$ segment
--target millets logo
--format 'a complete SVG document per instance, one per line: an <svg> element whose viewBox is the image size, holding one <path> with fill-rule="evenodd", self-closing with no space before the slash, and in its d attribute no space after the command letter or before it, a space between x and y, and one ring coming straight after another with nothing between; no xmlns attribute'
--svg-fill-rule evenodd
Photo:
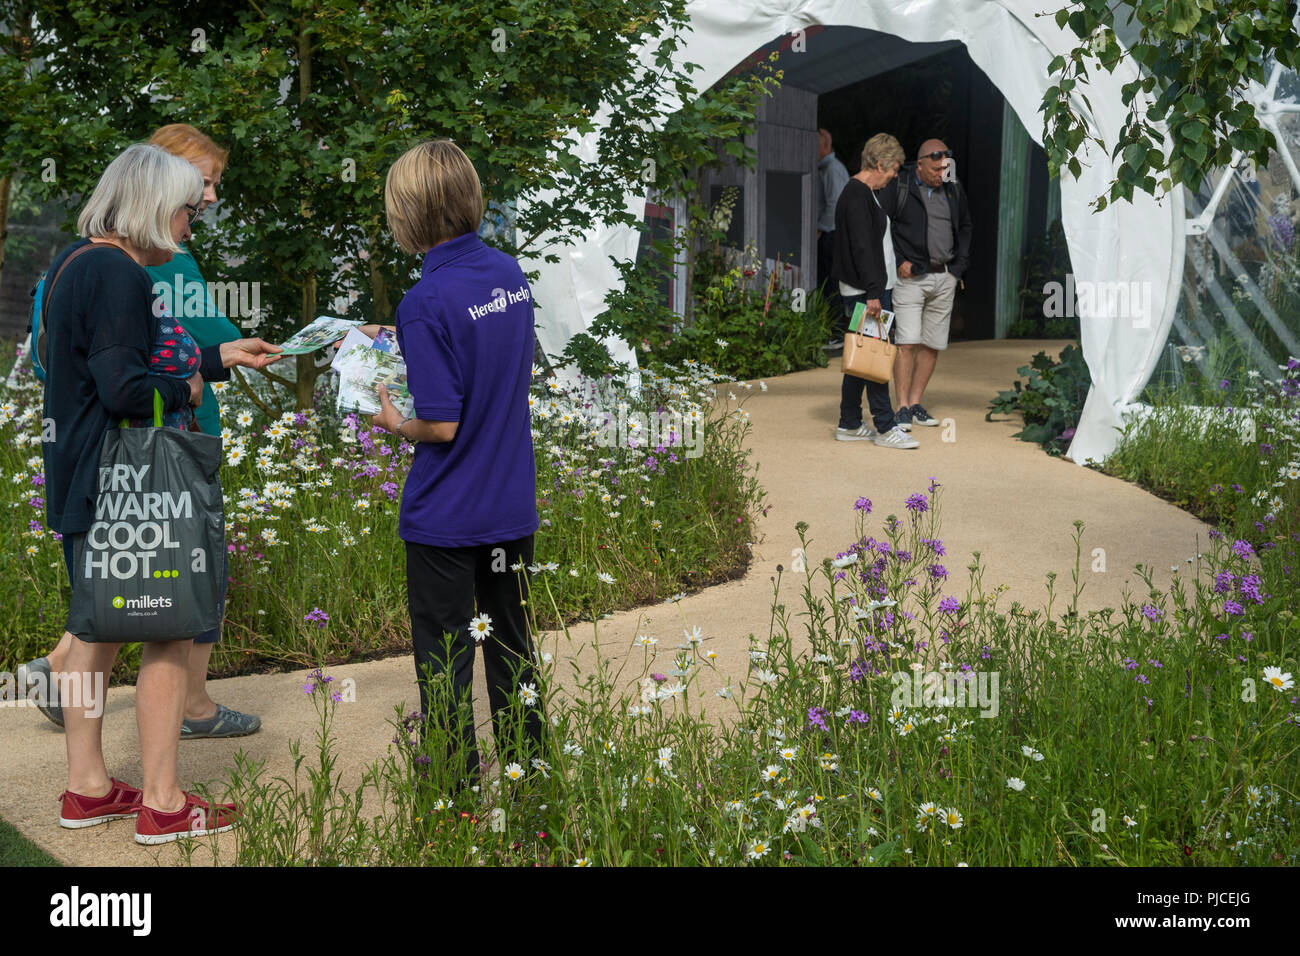
<svg viewBox="0 0 1300 956"><path fill-rule="evenodd" d="M128 600L119 595L114 598L111 603L114 608L119 610L124 608L137 609L170 608L173 603L171 598L165 597L144 596L139 598Z"/></svg>

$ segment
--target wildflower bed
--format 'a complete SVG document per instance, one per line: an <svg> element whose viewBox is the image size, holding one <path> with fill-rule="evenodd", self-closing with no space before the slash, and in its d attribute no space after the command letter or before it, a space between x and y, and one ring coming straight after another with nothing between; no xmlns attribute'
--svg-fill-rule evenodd
<svg viewBox="0 0 1300 956"><path fill-rule="evenodd" d="M506 753L471 791L455 792L444 732L413 715L395 717L393 745L354 789L341 788L334 757L332 680L319 669L303 689L319 710L316 759L294 750L296 778L267 782L262 768L241 760L229 791L248 811L235 843L240 864L654 865L819 864L876 865L1293 865L1300 860L1297 788L1300 742L1294 632L1277 618L1267 589L1233 618L1221 580L1245 581L1259 561L1243 542L1216 538L1166 593L1150 585L1119 609L1078 612L1079 571L1063 607L1052 575L1043 611L998 607L1002 588L985 588L977 554L966 594L945 593L950 557L940 536L938 484L908 497L899 516L871 519L872 502L858 499L859 537L840 554L805 572L800 608L774 602L771 633L753 638L748 671L703 700L701 675L718 666L709 635L687 625L682 632L639 635L617 671L611 660L568 678L565 644L543 652L538 685L521 685L506 723ZM528 707L544 707L548 732L542 753L520 756L518 730Z"/></svg>
<svg viewBox="0 0 1300 956"><path fill-rule="evenodd" d="M707 366L692 364L645 373L637 391L597 388L584 380L567 387L538 373L531 395L541 525L532 575L549 578L554 601L538 611L542 626L596 616L743 574L763 493L741 447L748 427L741 397L753 385L736 384L719 396L723 379ZM213 656L214 676L282 665L331 663L409 650L404 553L396 528L401 485L411 460L411 446L355 417L291 411L272 421L232 386L217 388L223 411L225 461L221 476L225 494L230 580L223 639ZM49 649L60 634L70 592L58 535L45 525L41 385L22 363L0 389L0 571L9 585L0 594L0 613L11 627L0 656L0 669L9 669ZM129 679L138 665L138 651L121 655L115 677ZM652 431L648 420L662 409L667 424Z"/></svg>

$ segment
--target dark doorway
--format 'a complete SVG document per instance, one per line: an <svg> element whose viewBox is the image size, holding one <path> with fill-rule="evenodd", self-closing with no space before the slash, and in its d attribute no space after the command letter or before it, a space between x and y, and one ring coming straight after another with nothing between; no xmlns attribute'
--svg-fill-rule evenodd
<svg viewBox="0 0 1300 956"><path fill-rule="evenodd" d="M1002 156L1003 96L960 45L867 79L821 94L818 104L818 125L831 131L835 152L852 175L859 170L862 146L869 137L883 131L897 137L911 163L924 139L941 138L955 155L958 176L968 196L973 227L970 268L964 278L966 288L957 295L952 328L952 339L994 338L995 331L996 254L999 217L999 184ZM1043 231L1047 200L1047 173L1045 156L1040 148L1032 146L1028 194L1014 207L1026 219L1025 246Z"/></svg>

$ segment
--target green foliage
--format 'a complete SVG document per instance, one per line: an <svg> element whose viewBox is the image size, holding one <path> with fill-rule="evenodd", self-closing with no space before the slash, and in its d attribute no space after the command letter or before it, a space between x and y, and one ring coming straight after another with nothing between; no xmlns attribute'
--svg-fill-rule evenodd
<svg viewBox="0 0 1300 956"><path fill-rule="evenodd" d="M59 177L45 186L48 198L86 192L115 153L165 121L191 122L231 150L221 185L225 214L196 232L194 253L212 279L261 282L263 312L255 332L275 340L336 306L348 316L387 323L419 264L397 249L387 231L382 201L385 171L404 150L426 138L453 138L474 162L487 199L510 213L514 225L490 239L511 254L557 260L554 251L597 223L635 223L626 195L653 185L669 191L708 156L716 162L715 140L737 140L753 114L753 100L773 82L770 69L740 76L699 100L689 78L699 67L674 63L688 19L684 0L631 0L613 7L601 0L375 4L333 0L272 0L257 4L113 4L16 0L0 10L0 20L28 33L0 34L16 57L0 57L0 99L28 104L0 129L0 175L15 167L35 176L47 155L59 160ZM310 407L318 369L300 357L290 387L300 410ZM612 117L593 156L567 142L595 130L594 117L604 110ZM689 105L671 116L661 105L671 94ZM193 24L203 24L205 37L192 36Z"/></svg>
<svg viewBox="0 0 1300 956"><path fill-rule="evenodd" d="M1193 379L1180 386L1148 390L1145 399L1153 406L1149 415L1130 422L1103 470L1128 480L1221 527L1226 534L1253 542L1261 553L1277 554L1280 564L1300 567L1295 558L1300 522L1300 374L1293 358L1279 382L1241 371L1210 383ZM1289 573L1275 578L1273 589L1292 611L1300 612L1300 591Z"/></svg>
<svg viewBox="0 0 1300 956"><path fill-rule="evenodd" d="M1067 447L1072 437L1091 383L1090 375L1080 349L1072 344L1065 347L1057 361L1050 359L1045 352L1037 352L1029 365L1018 367L1017 374L1026 378L1024 385L1018 379L1011 390L1002 391L990 404L990 411L986 413L986 421L991 421L993 414L1021 413L1026 426L1012 437L1038 443L1048 452L1059 453Z"/></svg>
<svg viewBox="0 0 1300 956"><path fill-rule="evenodd" d="M1002 588L986 589L977 552L965 595L945 594L938 488L910 497L903 519L859 520L843 571L827 560L798 572L802 590L792 608L773 595L770 633L753 636L736 672L726 671L712 634L693 627L645 634L627 649L569 633L543 643L536 694L511 694L503 735L475 793L456 790L457 769L447 757L448 734L410 714L395 716L393 744L352 790L320 785L337 777L332 723L340 706L317 674L304 687L317 711L316 760L293 747L295 777L266 784L264 769L242 761L230 780L230 796L247 809L233 860L241 865L721 865L1078 866L1295 865L1300 859L1296 714L1280 674L1295 674L1296 619L1265 601L1228 623L1215 575L1240 579L1252 566L1218 540L1165 590L1139 568L1137 596L1117 608L1080 612L1082 522L1076 522L1073 591L1059 608L1054 575L1049 575L1045 607L998 606ZM540 757L512 762L522 716L530 706L544 707L546 734ZM571 657L593 642L597 663L581 668ZM1263 676L1273 666L1280 670L1277 687Z"/></svg>
<svg viewBox="0 0 1300 956"><path fill-rule="evenodd" d="M1253 107L1239 96L1251 80L1265 86L1273 61L1293 70L1300 61L1294 23L1296 4L1291 0L1246 0L1228 5L1209 0L1146 0L1130 4L1113 4L1105 0L1074 0L1054 15L1058 27L1067 27L1080 39L1080 46L1051 60L1049 71L1060 78L1045 92L1040 110L1044 115L1044 145L1053 177L1066 167L1077 179L1081 171L1078 155L1085 140L1091 140L1120 162L1107 196L1097 196L1093 204L1099 211L1118 199L1131 200L1135 188L1152 195L1166 193L1179 183L1195 190L1213 169L1227 164L1235 148L1266 166L1270 149L1276 149L1275 136L1261 125ZM1089 67L1113 72L1126 58L1140 69L1140 76L1122 87L1123 101L1131 111L1115 143L1106 145L1091 132L1082 114L1092 109L1085 91ZM1138 28L1137 41L1128 50L1119 43L1114 27L1134 22ZM1156 129L1157 122L1165 124L1167 134Z"/></svg>

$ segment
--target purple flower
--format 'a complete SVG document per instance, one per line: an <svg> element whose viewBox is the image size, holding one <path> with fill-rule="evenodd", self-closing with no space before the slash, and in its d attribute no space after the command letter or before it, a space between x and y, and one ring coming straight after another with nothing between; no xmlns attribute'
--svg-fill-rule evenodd
<svg viewBox="0 0 1300 956"><path fill-rule="evenodd" d="M846 726L853 723L866 724L869 720L869 716L863 711L851 710L846 720Z"/></svg>
<svg viewBox="0 0 1300 956"><path fill-rule="evenodd" d="M1221 641L1225 641L1228 639L1229 635L1225 633L1222 633L1215 636L1215 639Z"/></svg>
<svg viewBox="0 0 1300 956"><path fill-rule="evenodd" d="M40 474L32 475L32 484L37 487L44 486L46 482L44 474Z"/></svg>
<svg viewBox="0 0 1300 956"><path fill-rule="evenodd" d="M1145 685L1150 683L1148 678L1143 674L1139 673L1135 678L1135 681Z"/></svg>
<svg viewBox="0 0 1300 956"><path fill-rule="evenodd" d="M1260 454L1265 457L1270 456L1274 450L1274 446L1269 443L1261 443L1260 448Z"/></svg>
<svg viewBox="0 0 1300 956"><path fill-rule="evenodd" d="M309 695L313 694L316 689L316 684L309 682L302 685L302 689L305 694Z"/></svg>
<svg viewBox="0 0 1300 956"><path fill-rule="evenodd" d="M1237 556L1244 559L1254 555L1254 549L1247 541L1241 540L1236 540L1232 546L1232 552Z"/></svg>
<svg viewBox="0 0 1300 956"><path fill-rule="evenodd" d="M1162 664L1156 659L1149 659L1147 662L1156 668L1161 668Z"/></svg>
<svg viewBox="0 0 1300 956"><path fill-rule="evenodd" d="M939 581L948 579L949 574L944 566L936 563L928 568L928 572L933 580Z"/></svg>
<svg viewBox="0 0 1300 956"><path fill-rule="evenodd" d="M1123 664L1126 670L1131 670L1135 669L1139 666L1137 662L1131 658L1125 657Z"/></svg>
<svg viewBox="0 0 1300 956"><path fill-rule="evenodd" d="M825 720L829 715L829 711L819 706L809 707L807 715L810 730L815 726L824 731L829 731Z"/></svg>
<svg viewBox="0 0 1300 956"><path fill-rule="evenodd" d="M854 508L867 514L870 514L872 510L872 504L870 500L865 497L859 497L855 503Z"/></svg>
<svg viewBox="0 0 1300 956"><path fill-rule="evenodd" d="M393 482L385 482L380 485L380 490L388 497L390 501L397 500L400 490L398 485Z"/></svg>
<svg viewBox="0 0 1300 956"><path fill-rule="evenodd" d="M1231 387L1229 379L1222 379L1219 384L1220 389L1225 390L1229 389Z"/></svg>
<svg viewBox="0 0 1300 956"><path fill-rule="evenodd" d="M1258 575L1250 574L1252 575L1244 575L1241 580L1240 591L1242 595L1250 599L1256 604L1264 604L1264 599L1259 590L1260 580Z"/></svg>
<svg viewBox="0 0 1300 956"><path fill-rule="evenodd" d="M1229 600L1225 602L1224 609L1225 614L1232 615L1242 615L1244 610L1242 605L1233 600Z"/></svg>
<svg viewBox="0 0 1300 956"><path fill-rule="evenodd" d="M667 680L665 675L658 673L653 673L649 676L655 681L661 683Z"/></svg>
<svg viewBox="0 0 1300 956"><path fill-rule="evenodd" d="M941 600L938 608L941 613L957 613L960 609L960 603L954 596L946 596Z"/></svg>
<svg viewBox="0 0 1300 956"><path fill-rule="evenodd" d="M1148 604L1142 608L1142 614L1151 621L1154 622L1158 620L1163 616L1163 612L1152 605Z"/></svg>
<svg viewBox="0 0 1300 956"><path fill-rule="evenodd" d="M44 499L38 496L32 496L29 501L30 506L38 509L44 507Z"/></svg>
<svg viewBox="0 0 1300 956"><path fill-rule="evenodd" d="M909 496L904 506L909 510L918 513L928 511L928 500L925 494L918 493Z"/></svg>
<svg viewBox="0 0 1300 956"><path fill-rule="evenodd" d="M315 623L318 629L323 629L330 620L329 616L323 611L315 606L312 611L305 615L304 621L308 623Z"/></svg>

